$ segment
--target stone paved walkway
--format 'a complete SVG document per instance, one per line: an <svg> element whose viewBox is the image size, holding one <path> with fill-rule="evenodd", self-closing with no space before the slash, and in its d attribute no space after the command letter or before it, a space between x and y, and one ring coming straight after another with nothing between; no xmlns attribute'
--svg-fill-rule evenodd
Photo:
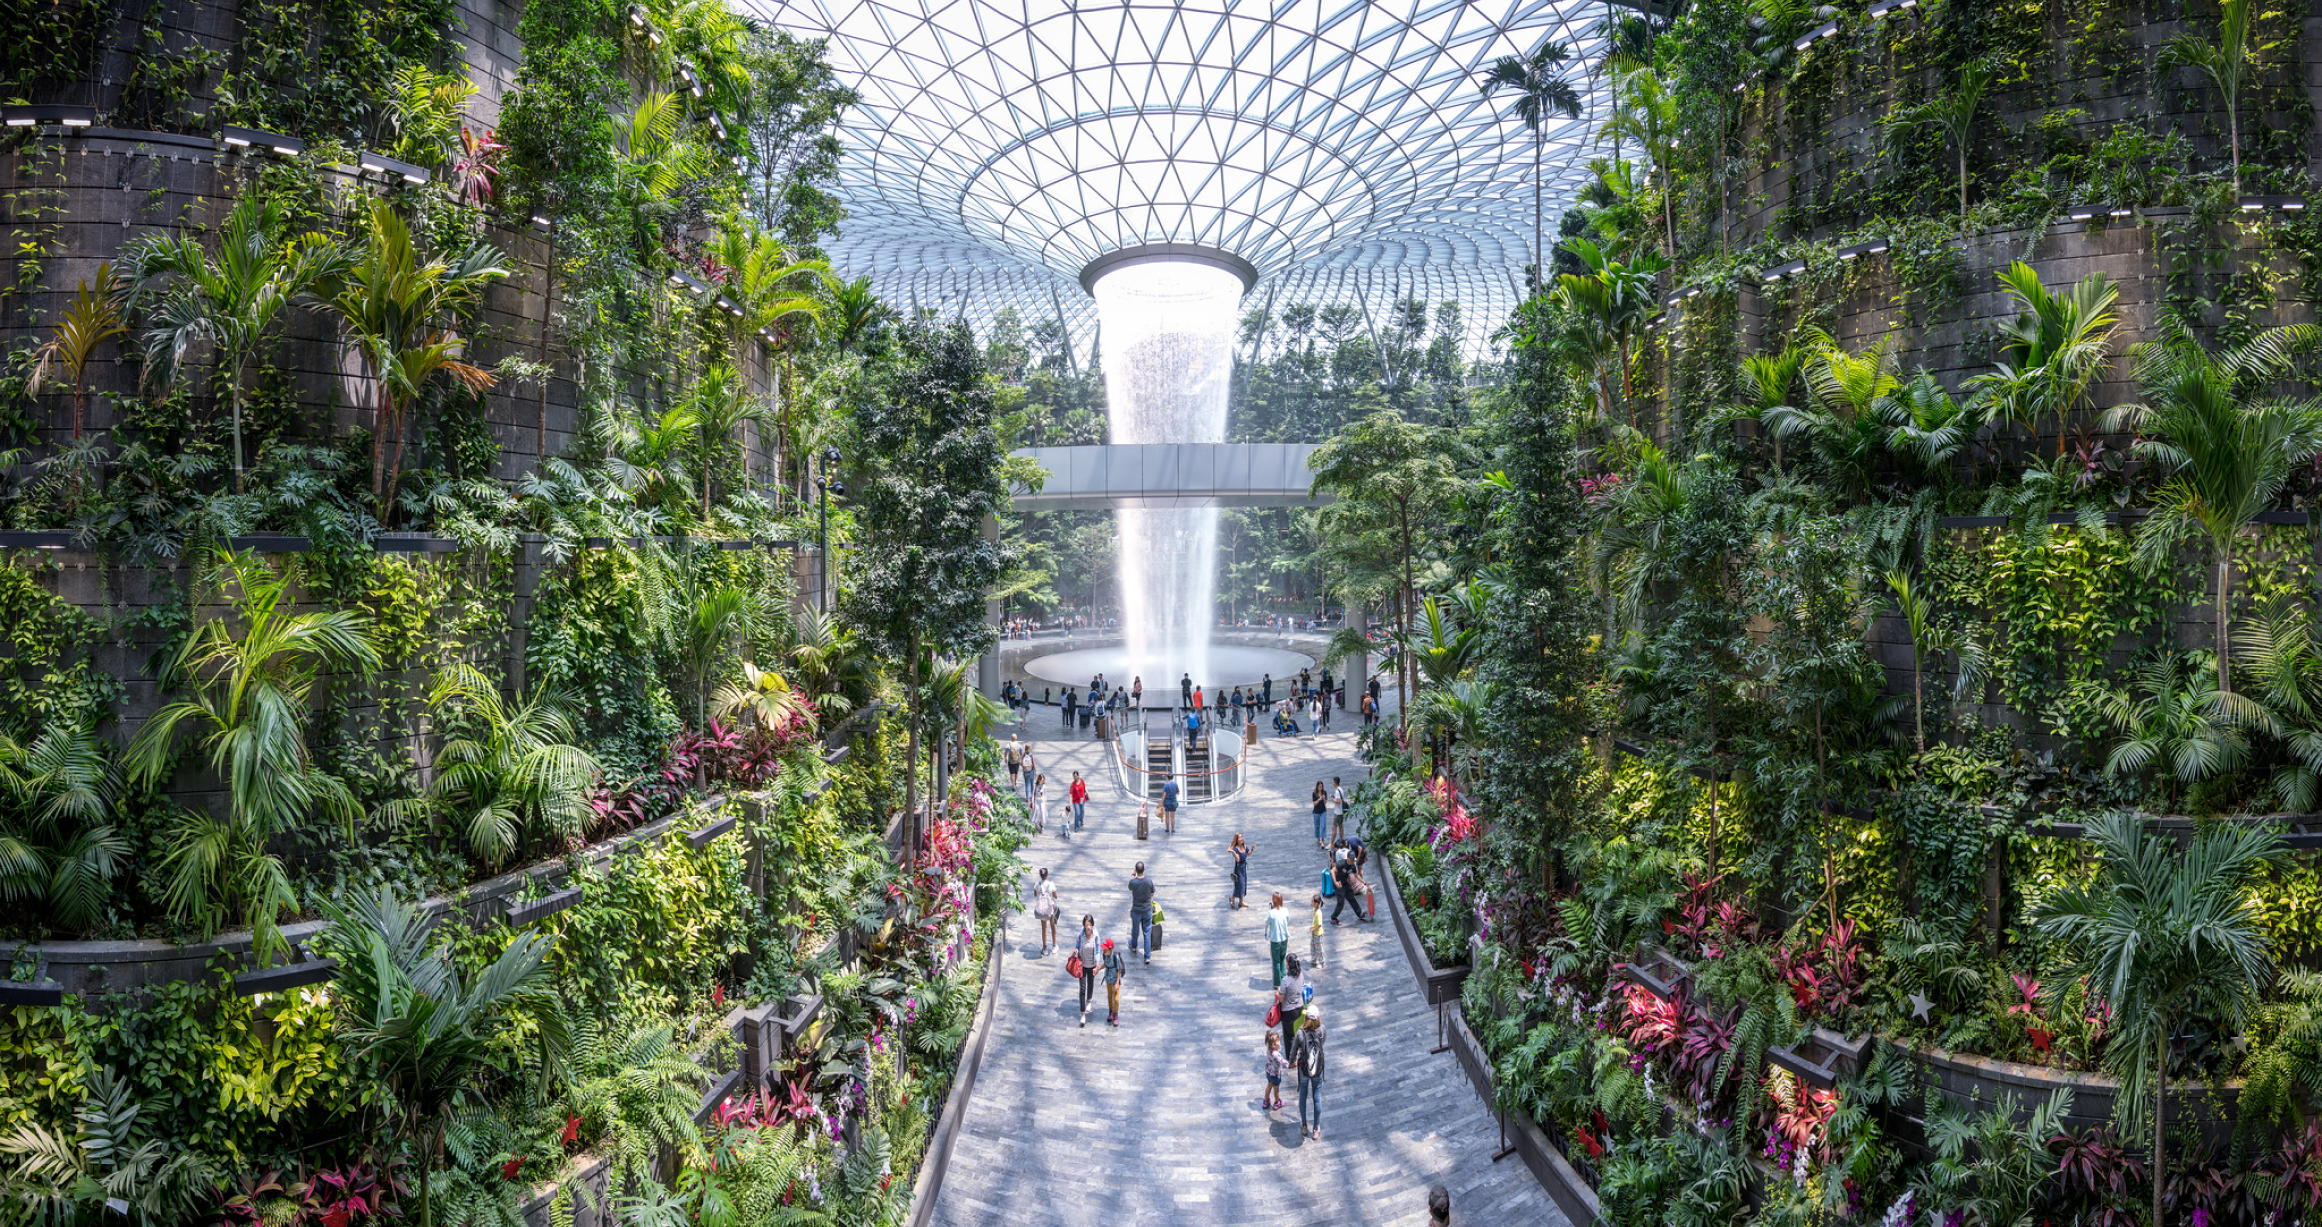
<svg viewBox="0 0 2322 1227"><path fill-rule="evenodd" d="M1102 746L1085 740L1037 742L1055 799L1076 768L1092 781L1087 829L1066 839L1055 832L1069 807L1052 799L1050 832L1035 838L1025 857L1059 883L1067 942L1084 912L1126 949L1127 879L1134 861L1145 860L1167 918L1165 946L1149 968L1132 960L1119 1029L1105 1027L1101 983L1088 1028L1079 1028L1075 984L1062 971L1064 952L1039 958L1038 925L1026 911L1013 914L993 1033L934 1216L943 1227L1141 1227L1148 1224L1426 1224L1425 1191L1439 1181L1452 1190L1456 1224L1570 1227L1517 1157L1491 1163L1497 1129L1448 1053L1430 1057L1435 1023L1388 920L1326 928L1325 961L1313 998L1330 1034L1321 1141L1301 1136L1294 1077L1286 1078L1284 1111L1262 1112L1263 1024L1272 985L1262 922L1269 891L1281 888L1294 906L1293 953L1306 953L1305 903L1317 890L1323 855L1314 845L1308 799L1316 778L1361 776L1349 733L1257 743L1250 782L1236 801L1182 810L1178 833L1134 840L1135 802L1124 801L1103 771ZM1248 909L1229 911L1230 837L1237 829L1255 842ZM1055 726L1036 711L1027 731L1055 737Z"/></svg>

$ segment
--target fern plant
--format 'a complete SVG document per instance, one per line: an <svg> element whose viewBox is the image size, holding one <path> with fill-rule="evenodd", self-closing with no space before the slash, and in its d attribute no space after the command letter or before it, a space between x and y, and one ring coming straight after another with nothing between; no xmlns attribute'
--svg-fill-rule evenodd
<svg viewBox="0 0 2322 1227"><path fill-rule="evenodd" d="M130 1098L128 1086L106 1068L91 1074L70 1135L27 1121L0 1139L0 1155L15 1160L13 1169L0 1173L0 1218L45 1227L62 1227L107 1222L116 1213L139 1227L168 1227L191 1213L195 1204L211 1193L213 1173L200 1157L145 1134L137 1124L143 1107Z"/></svg>

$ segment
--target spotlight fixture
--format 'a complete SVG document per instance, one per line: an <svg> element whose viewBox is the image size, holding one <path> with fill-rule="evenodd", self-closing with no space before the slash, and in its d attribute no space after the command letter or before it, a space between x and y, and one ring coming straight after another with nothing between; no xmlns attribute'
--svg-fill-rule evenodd
<svg viewBox="0 0 2322 1227"><path fill-rule="evenodd" d="M2239 207L2244 212L2256 212L2272 209L2288 212L2300 212L2307 206L2303 196L2287 195L2252 195L2239 197Z"/></svg>
<svg viewBox="0 0 2322 1227"><path fill-rule="evenodd" d="M740 318L743 314L742 308L724 295L717 298L717 305L736 318Z"/></svg>
<svg viewBox="0 0 2322 1227"><path fill-rule="evenodd" d="M1749 85L1749 79L1746 77L1733 85L1731 92L1738 94L1744 93Z"/></svg>
<svg viewBox="0 0 2322 1227"><path fill-rule="evenodd" d="M1882 237L1844 247L1838 251L1837 258L1842 262L1849 262L1864 256L1882 253L1889 249L1889 241Z"/></svg>
<svg viewBox="0 0 2322 1227"><path fill-rule="evenodd" d="M372 152L363 152L359 158L359 165L362 171L387 175L399 175L406 183L414 185L425 184L432 176L432 172L425 168Z"/></svg>
<svg viewBox="0 0 2322 1227"><path fill-rule="evenodd" d="M1867 14L1871 19L1876 20L1916 7L1919 0L1881 0L1871 6Z"/></svg>
<svg viewBox="0 0 2322 1227"><path fill-rule="evenodd" d="M1802 52L1806 50L1816 41L1835 36L1839 30L1839 22L1833 21L1806 34L1793 44L1794 50Z"/></svg>
<svg viewBox="0 0 2322 1227"><path fill-rule="evenodd" d="M551 219L544 215L535 213L530 216L530 224L536 228L543 230L550 230L553 225Z"/></svg>
<svg viewBox="0 0 2322 1227"><path fill-rule="evenodd" d="M32 104L0 107L0 121L8 127L29 127L41 124L56 124L68 128L87 128L94 124L97 113L95 106L74 104Z"/></svg>
<svg viewBox="0 0 2322 1227"><path fill-rule="evenodd" d="M629 18L633 26L639 29L647 29L647 20L642 8L633 4L628 11Z"/></svg>
<svg viewBox="0 0 2322 1227"><path fill-rule="evenodd" d="M697 296L705 295L709 288L705 283L683 272L672 272L669 276L669 281L672 286L682 288Z"/></svg>
<svg viewBox="0 0 2322 1227"><path fill-rule="evenodd" d="M1805 271L1808 263L1802 258L1781 264L1767 267L1761 270L1761 279L1769 284Z"/></svg>
<svg viewBox="0 0 2322 1227"><path fill-rule="evenodd" d="M305 143L297 138L256 129L227 125L222 129L221 139L227 147L236 148L262 147L279 156L293 157L304 151Z"/></svg>
<svg viewBox="0 0 2322 1227"><path fill-rule="evenodd" d="M1647 330L1655 330L1661 327L1666 321L1667 317L1665 312L1651 317L1646 323Z"/></svg>
<svg viewBox="0 0 2322 1227"><path fill-rule="evenodd" d="M2108 215L2108 211L2102 205L2085 205L2071 208L2067 213L2067 219L2074 221L2090 221L2098 217Z"/></svg>

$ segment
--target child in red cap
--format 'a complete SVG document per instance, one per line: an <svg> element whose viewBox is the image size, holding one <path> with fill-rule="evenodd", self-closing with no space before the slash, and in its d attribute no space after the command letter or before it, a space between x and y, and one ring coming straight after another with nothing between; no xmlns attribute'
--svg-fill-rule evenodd
<svg viewBox="0 0 2322 1227"><path fill-rule="evenodd" d="M1102 969L1108 1004L1109 1025L1117 1027L1120 1009L1120 985L1126 974L1125 960L1115 951L1112 939L1105 939L1102 945Z"/></svg>

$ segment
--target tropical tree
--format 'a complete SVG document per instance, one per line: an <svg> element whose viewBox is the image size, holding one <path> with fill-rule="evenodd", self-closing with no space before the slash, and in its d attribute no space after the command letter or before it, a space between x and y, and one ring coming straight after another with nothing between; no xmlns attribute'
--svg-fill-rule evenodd
<svg viewBox="0 0 2322 1227"><path fill-rule="evenodd" d="M449 375L473 394L488 390L495 381L491 373L462 360L466 342L456 330L456 316L477 302L490 282L507 275L490 245L478 241L452 260L437 258L422 261L406 222L383 200L372 201L362 243L325 291L375 384L372 444L372 493L380 520L387 521L399 481L407 417L436 374Z"/></svg>
<svg viewBox="0 0 2322 1227"><path fill-rule="evenodd" d="M1916 127L1934 127L1956 150L1958 170L1959 214L1963 224L1968 210L1968 154L1982 95L1991 80L1992 70L1988 64L1978 61L1968 65L1952 79L1938 97L1894 112L1887 121L1888 134Z"/></svg>
<svg viewBox="0 0 2322 1227"><path fill-rule="evenodd" d="M1673 216L1673 176L1680 153L1681 118L1679 97L1666 87L1658 73L1649 68L1637 68L1615 77L1615 88L1619 101L1611 118L1599 129L1599 144L1608 137L1633 139L1651 161L1660 183L1666 255L1676 256Z"/></svg>
<svg viewBox="0 0 2322 1227"><path fill-rule="evenodd" d="M760 669L754 662L744 661L742 667L744 677L741 682L727 682L719 688L714 703L714 715L721 720L734 720L745 717L762 730L772 731L783 728L794 715L812 719L813 709L780 674Z"/></svg>
<svg viewBox="0 0 2322 1227"><path fill-rule="evenodd" d="M1730 419L1748 419L1764 426L1781 411L1791 410L1808 363L1816 353L1816 346L1791 338L1777 351L1744 356L1740 361L1738 387L1743 398L1723 416ZM1783 454L1781 436L1769 428L1766 433L1773 440L1775 472L1781 473Z"/></svg>
<svg viewBox="0 0 2322 1227"><path fill-rule="evenodd" d="M1862 355L1849 354L1814 329L1808 335L1821 342L1820 351L1805 372L1811 395L1803 406L1775 406L1764 414L1769 431L1778 438L1803 436L1847 493L1859 495L1868 492L1877 476L1878 464L1892 435L1889 397L1900 386L1891 355L1880 345Z"/></svg>
<svg viewBox="0 0 2322 1227"><path fill-rule="evenodd" d="M1990 416L2020 423L2032 434L2040 417L2053 414L2057 424L2056 456L2064 455L2070 413L2084 402L2088 387L2103 370L2110 355L2112 335L2118 323L2118 287L2103 273L2087 275L2062 294L2048 292L2035 269L2021 260L1997 276L2021 310L2014 319L2001 323L2002 359L1993 372L1971 379L1969 387L1981 389Z"/></svg>
<svg viewBox="0 0 2322 1227"><path fill-rule="evenodd" d="M126 754L127 777L135 786L159 786L173 773L181 734L190 734L191 743L225 785L224 812L182 813L169 837L164 896L172 915L214 932L221 909L238 902L260 958L287 949L275 921L296 902L282 863L267 847L272 837L304 825L314 812L337 818L351 829L361 810L344 781L313 763L303 737L316 677L324 668L358 669L367 677L380 665L367 617L350 609L293 613L294 566L272 571L253 553L219 552L213 581L217 605L232 600L228 611L199 619L171 656L163 676L185 685L187 694L161 707L138 732Z"/></svg>
<svg viewBox="0 0 2322 1227"><path fill-rule="evenodd" d="M1563 311L1565 330L1556 347L1592 388L1599 418L1609 423L1617 404L1624 425L1634 426L1627 408L1633 392L1634 343L1647 321L1659 308L1659 274L1668 264L1667 258L1648 250L1624 257L1577 235L1563 245L1583 262L1585 273L1559 275L1551 297Z"/></svg>
<svg viewBox="0 0 2322 1227"><path fill-rule="evenodd" d="M2108 756L2105 770L2111 774L2135 774L2155 767L2179 783L2195 783L2241 765L2249 750L2242 728L2265 721L2264 713L2255 703L2218 686L2200 666L2197 653L2159 652L2134 671L2130 686L2109 691L2094 682L2088 684L2096 713L2114 728L2120 739Z"/></svg>
<svg viewBox="0 0 2322 1227"><path fill-rule="evenodd" d="M1581 109L1581 98L1563 70L1572 53L1565 43L1547 40L1528 57L1502 56L1486 71L1480 90L1487 98L1504 89L1515 94L1510 113L1533 135L1535 147L1535 230L1533 247L1532 285L1537 289L1546 273L1547 258L1542 239L1545 121L1552 112L1577 120Z"/></svg>
<svg viewBox="0 0 2322 1227"><path fill-rule="evenodd" d="M2234 647L2244 673L2256 683L2251 698L2264 707L2266 718L2261 725L2280 738L2292 761L2276 767L2271 781L2278 803L2289 812L2310 812L2322 787L2322 646L2315 643L2310 618L2297 601L2283 594L2270 601L2258 617L2242 623Z"/></svg>
<svg viewBox="0 0 2322 1227"><path fill-rule="evenodd" d="M1314 493L1337 493L1338 500L1322 510L1324 525L1330 532L1380 530L1390 538L1400 573L1397 626L1406 628L1418 607L1413 561L1421 538L1430 534L1438 513L1459 498L1463 487L1457 476L1462 447L1454 435L1440 428L1407 421L1391 410L1381 410L1350 426L1320 446L1308 460ZM1413 684L1407 653L1398 654L1398 703L1406 708Z"/></svg>
<svg viewBox="0 0 2322 1227"><path fill-rule="evenodd" d="M853 628L828 615L810 610L793 614L793 641L786 654L792 666L789 678L825 727L844 717L869 700L877 683L873 662Z"/></svg>
<svg viewBox="0 0 2322 1227"><path fill-rule="evenodd" d="M2218 91L2227 111L2233 190L2240 193L2238 100L2244 76L2258 65L2249 39L2253 13L2251 0L2220 0L2220 16L2215 41L2205 41L2191 32L2178 34L2162 51L2157 63L2164 67L2191 67L2197 69Z"/></svg>
<svg viewBox="0 0 2322 1227"><path fill-rule="evenodd" d="M704 368L686 402L699 437L698 467L700 471L701 513L705 524L711 519L712 481L720 459L734 442L734 432L742 423L766 421L768 408L751 393L746 382L731 365L720 363Z"/></svg>
<svg viewBox="0 0 2322 1227"><path fill-rule="evenodd" d="M1953 690L1954 699L1962 699L1980 685L1984 660L1981 649L1970 634L1955 625L1936 621L1930 598L1918 588L1910 574L1899 567L1889 567L1883 577L1904 618L1913 646L1913 691L1914 749L1924 754L1923 677L1929 658L1953 653L1958 661Z"/></svg>
<svg viewBox="0 0 2322 1227"><path fill-rule="evenodd" d="M150 325L142 338L146 379L165 384L195 345L206 343L212 347L214 379L224 382L231 406L235 480L239 489L245 468L242 441L243 373L288 308L337 269L341 257L327 236L309 233L284 241L285 210L280 200L247 194L226 218L213 259L189 233L177 232L145 236L124 253L141 302L149 296L158 299L146 310Z"/></svg>
<svg viewBox="0 0 2322 1227"><path fill-rule="evenodd" d="M613 446L606 458L606 468L617 486L633 495L650 493L664 486L682 493L691 482L685 464L688 454L700 440L698 406L689 399L673 405L656 419L646 418L635 422L619 421L614 431Z"/></svg>
<svg viewBox="0 0 2322 1227"><path fill-rule="evenodd" d="M2108 416L2108 427L2138 431L2135 450L2165 477L2139 541L2139 552L2149 564L2160 564L2184 536L2197 531L2209 544L2215 571L2215 656L2218 691L2231 691L2228 662L2232 540L2278 497L2293 469L2322 450L2322 401L2261 398L2264 391L2290 371L2296 352L2322 337L2322 329L2310 323L2273 328L2220 353L2211 354L2179 323L2161 340L2132 348L2147 401L2120 406Z"/></svg>
<svg viewBox="0 0 2322 1227"><path fill-rule="evenodd" d="M727 659L739 643L745 643L762 612L753 594L737 585L721 585L699 592L689 607L676 642L679 657L685 667L696 704L696 728L707 727L710 695Z"/></svg>
<svg viewBox="0 0 2322 1227"><path fill-rule="evenodd" d="M2101 851L2101 877L2091 885L2067 885L2039 909L2037 925L2064 942L2078 959L2078 969L2112 1009L2114 1022L2102 1063L2121 1081L2116 1109L2130 1129L2149 1135L2152 1156L2153 1222L2159 1227L2167 1187L2165 1099L2172 1037L2179 1024L2195 1011L2239 1026L2272 976L2262 923L2250 904L2259 874L2275 859L2276 837L2258 826L2216 825L2202 828L2181 853L2171 839L2145 831L2140 814L2116 809L2090 824L2086 835Z"/></svg>
<svg viewBox="0 0 2322 1227"><path fill-rule="evenodd" d="M1975 406L1952 398L1929 371L1922 366L1885 396L1880 416L1888 430L1887 449L1926 480L1942 481L1950 474L1952 462L1973 435Z"/></svg>
<svg viewBox="0 0 2322 1227"><path fill-rule="evenodd" d="M450 935L438 935L434 914L383 887L373 894L320 902L330 923L321 941L342 964L334 985L341 1037L358 1059L368 1062L397 1105L401 1133L419 1147L419 1220L423 1227L434 1224L430 1174L440 1161L446 1130L465 1112L483 1113L487 1078L510 1073L520 1036L536 1049L541 1094L565 1061L571 1045L546 959L556 943L553 934L520 932L472 978L462 977Z"/></svg>
<svg viewBox="0 0 2322 1227"><path fill-rule="evenodd" d="M110 337L126 335L128 330L123 314L126 293L110 262L99 264L95 287L83 280L52 328L52 337L35 351L26 391L37 396L61 373L70 384L72 437L76 441L82 437L86 400L86 372L98 346Z"/></svg>
<svg viewBox="0 0 2322 1227"><path fill-rule="evenodd" d="M114 1214L139 1227L164 1227L182 1222L213 1195L214 1172L196 1152L144 1134L138 1123L143 1107L131 1098L128 1084L105 1067L89 1074L71 1134L52 1129L36 1120L25 1120L0 1139L0 1154L15 1159L14 1170L0 1175L0 1204L22 1215L9 1221L55 1227L112 1222Z"/></svg>
<svg viewBox="0 0 2322 1227"><path fill-rule="evenodd" d="M457 733L447 739L435 760L436 771L425 796L390 801L379 810L380 818L397 823L415 817L447 819L460 831L471 853L496 868L506 861L527 833L542 833L570 844L584 837L591 812L587 793L602 769L596 760L576 744L580 739L566 700L556 691L541 689L511 697L471 665L455 662L438 675L429 697L430 706L447 714Z"/></svg>
<svg viewBox="0 0 2322 1227"><path fill-rule="evenodd" d="M879 299L867 275L838 285L833 294L834 339L841 350L856 351L881 328L893 315L892 309Z"/></svg>
<svg viewBox="0 0 2322 1227"><path fill-rule="evenodd" d="M131 847L110 822L118 774L86 721L58 721L43 728L29 746L0 734L0 795L7 802L0 812L0 900L12 905L45 904L54 925L69 930L86 930L101 921L112 881Z"/></svg>
<svg viewBox="0 0 2322 1227"><path fill-rule="evenodd" d="M680 93L656 89L644 93L629 116L615 124L614 163L618 186L629 211L630 220L640 239L657 239L662 221L674 213L681 188L701 175L708 165L706 151L679 132L685 104Z"/></svg>

